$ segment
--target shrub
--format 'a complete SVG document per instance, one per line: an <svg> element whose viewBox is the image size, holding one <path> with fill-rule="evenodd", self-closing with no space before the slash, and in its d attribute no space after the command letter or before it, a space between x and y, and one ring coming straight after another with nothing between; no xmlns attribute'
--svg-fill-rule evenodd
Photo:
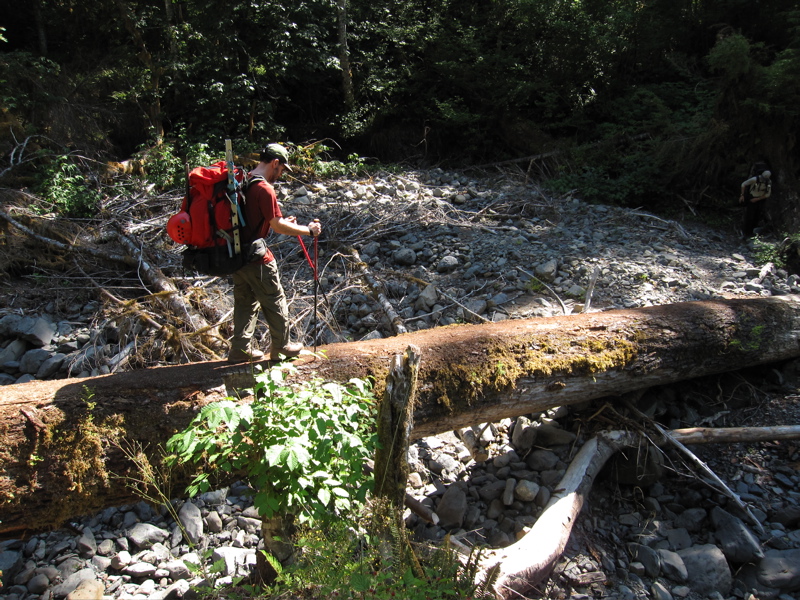
<svg viewBox="0 0 800 600"><path fill-rule="evenodd" d="M254 504L264 518L287 514L295 515L300 522L322 518L330 514L346 514L361 508L371 487L371 478L365 472L365 461L374 454L374 398L366 381L353 379L345 386L316 379L301 385L292 385L286 380L293 367L284 364L257 375L253 403L245 404L229 399L205 406L187 429L168 440L167 448L178 462L203 464L205 468L195 478L187 491L192 495L210 489L210 475L219 470L228 473L244 473L256 490Z"/></svg>

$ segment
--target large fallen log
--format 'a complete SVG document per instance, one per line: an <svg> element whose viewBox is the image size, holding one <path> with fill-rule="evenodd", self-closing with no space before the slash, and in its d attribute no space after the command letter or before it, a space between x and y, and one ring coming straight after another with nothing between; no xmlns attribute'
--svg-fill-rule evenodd
<svg viewBox="0 0 800 600"><path fill-rule="evenodd" d="M316 376L339 381L373 376L379 396L393 357L411 344L419 347L422 356L411 439L441 432L640 389L800 356L800 297L708 301L540 319L445 327L388 338L320 347L327 357L298 367L298 379ZM113 439L138 440L156 463L160 443L187 425L202 405L229 395L234 388L247 387L253 379L249 368L216 361L148 369L79 380L40 381L0 388L0 532L23 527L35 528L59 525L67 518L133 499L122 479L132 466L115 447Z"/></svg>

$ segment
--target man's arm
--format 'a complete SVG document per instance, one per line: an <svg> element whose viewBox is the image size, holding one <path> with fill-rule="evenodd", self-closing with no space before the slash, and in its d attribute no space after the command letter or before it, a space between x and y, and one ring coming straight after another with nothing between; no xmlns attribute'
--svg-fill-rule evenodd
<svg viewBox="0 0 800 600"><path fill-rule="evenodd" d="M308 235L316 237L321 233L321 224L317 221L311 222L308 226L298 225L295 217L274 217L270 222L271 229L280 234L295 236Z"/></svg>
<svg viewBox="0 0 800 600"><path fill-rule="evenodd" d="M740 203L744 202L746 188L751 185L756 183L756 177L752 177L742 182L741 186Z"/></svg>

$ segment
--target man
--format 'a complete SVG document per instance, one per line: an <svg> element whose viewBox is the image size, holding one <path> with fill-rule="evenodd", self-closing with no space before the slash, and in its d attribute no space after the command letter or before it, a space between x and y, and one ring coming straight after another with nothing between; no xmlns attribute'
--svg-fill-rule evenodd
<svg viewBox="0 0 800 600"><path fill-rule="evenodd" d="M741 194L739 200L740 205L746 203L745 213L743 223L743 236L745 239L754 237L754 230L758 223L763 209L764 201L771 196L771 171L765 170L760 174L745 180L741 185Z"/></svg>
<svg viewBox="0 0 800 600"><path fill-rule="evenodd" d="M257 324L259 305L268 325L271 341L270 360L297 356L303 348L302 344L290 342L288 307L285 294L280 281L276 260L264 240L271 229L280 234L295 236L303 235L318 236L321 232L321 224L316 221L304 226L297 224L295 217L283 217L273 185L282 175L284 171L290 171L288 150L278 144L269 144L260 151L260 163L249 173L250 183L247 189L244 215L245 225L242 232L243 247L250 249L253 259L233 274L234 316L234 330L228 362L243 362L262 359L265 353L250 345Z"/></svg>

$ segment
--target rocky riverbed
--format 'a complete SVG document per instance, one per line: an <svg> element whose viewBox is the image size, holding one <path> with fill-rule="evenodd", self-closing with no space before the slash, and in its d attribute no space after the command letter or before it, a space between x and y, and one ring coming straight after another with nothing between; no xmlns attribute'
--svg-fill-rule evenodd
<svg viewBox="0 0 800 600"><path fill-rule="evenodd" d="M723 297L800 293L798 277L755 261L753 243L742 243L735 234L632 210L587 204L575 197L549 199L534 186L502 179L481 179L436 170L357 181L282 186L284 212L329 222L328 235L352 243L371 272L384 282L387 296L409 330L467 321L544 317L578 311L623 308ZM674 449L643 448L616 459L595 484L565 552L543 594L549 598L796 598L800 589L800 446L793 441L692 448L750 508L749 515ZM109 509L76 521L63 530L0 542L1 592L14 599L66 597L81 585L77 598L178 598L201 581L184 563L200 561L197 549L213 548L212 560L224 559L223 583L253 567L258 540L258 518L249 503L247 485L241 484L182 503L179 515L197 548L189 548L169 514L143 503ZM529 415L420 441L411 449L409 491L437 513L436 526L409 512L406 522L419 539L440 541L447 532L467 545L509 546L535 523L578 449L594 428L619 426L623 418L599 403ZM9 292L0 323L0 376L8 385L40 378L94 375L123 368L131 351L124 323L105 314L97 301L58 294L36 303ZM638 408L667 427L797 425L800 408L797 362L650 390L638 399ZM323 242L321 284L331 298L330 309L340 326L319 334L324 342L391 335L390 323L370 294L356 285ZM284 284L297 305L309 300L303 263L278 243L284 258ZM166 271L182 278L174 249L158 246ZM631 468L640 452L649 456L644 473ZM479 442L470 451L464 441L470 436Z"/></svg>

